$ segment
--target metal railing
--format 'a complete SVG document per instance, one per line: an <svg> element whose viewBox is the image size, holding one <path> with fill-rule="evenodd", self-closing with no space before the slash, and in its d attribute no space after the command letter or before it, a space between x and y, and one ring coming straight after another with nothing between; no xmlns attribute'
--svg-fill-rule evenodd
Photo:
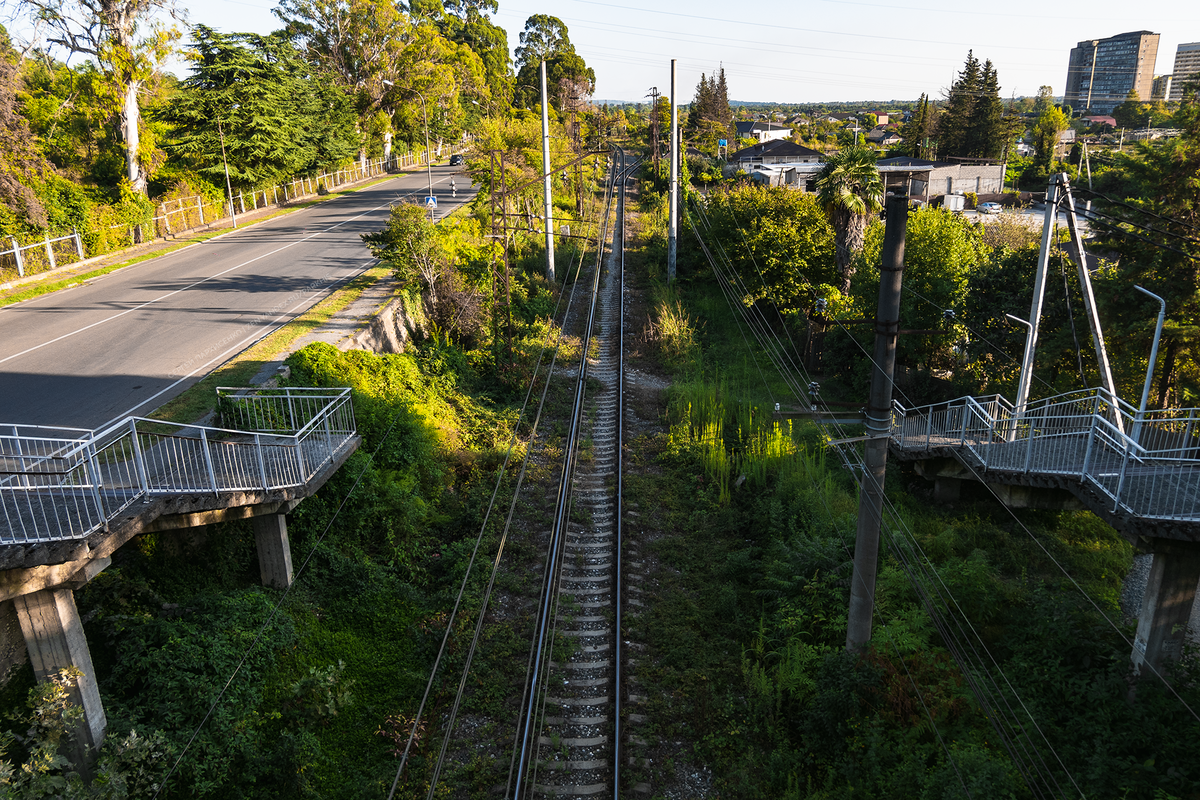
<svg viewBox="0 0 1200 800"><path fill-rule="evenodd" d="M426 152L422 150L361 162L354 162L345 168L296 177L289 181L264 188L238 193L232 199L225 197L215 202L201 195L155 201L155 214L143 224L122 223L99 229L105 236L115 236L116 246L101 247L99 255L124 247L181 234L230 217L231 207L238 215L273 206L279 207L302 198L318 195L322 188L327 190L384 174L388 171L426 163L427 158L441 157L438 151ZM0 279L5 281L49 271L87 258L86 247L78 231L69 234L22 245L12 236L0 241L8 249L0 250ZM63 242L72 242L72 247L63 247Z"/></svg>
<svg viewBox="0 0 1200 800"><path fill-rule="evenodd" d="M14 267L18 277L25 277L27 273L31 274L55 269L61 261L66 262L82 259L84 255L84 246L77 230L73 230L71 234L51 238L47 232L42 241L22 246L14 236L8 236L9 249L0 250L0 276ZM71 242L69 252L56 254L54 245L60 245L66 242ZM13 267L9 267L10 255ZM78 257L71 260L71 255Z"/></svg>
<svg viewBox="0 0 1200 800"><path fill-rule="evenodd" d="M356 433L350 389L238 389L218 388L218 409L224 427L191 426L183 428L140 417L129 417L99 431L0 425L0 510L3 516L0 544L19 544L77 539L104 527L135 500L166 495L266 491L302 486L338 455Z"/></svg>
<svg viewBox="0 0 1200 800"><path fill-rule="evenodd" d="M1168 409L1139 414L1132 406L1100 389L1068 393L1034 402L1018 415L1010 402L999 396L977 398L969 397L913 409L894 403L891 439L901 450L928 451L944 448L954 449L978 466L991 471L1061 476L1091 487L1112 501L1112 511L1149 519L1200 521L1200 409Z"/></svg>

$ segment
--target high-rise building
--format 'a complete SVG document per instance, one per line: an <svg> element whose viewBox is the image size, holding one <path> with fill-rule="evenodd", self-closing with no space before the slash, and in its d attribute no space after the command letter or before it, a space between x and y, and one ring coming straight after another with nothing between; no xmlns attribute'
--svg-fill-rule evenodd
<svg viewBox="0 0 1200 800"><path fill-rule="evenodd" d="M1141 99L1150 100L1160 34L1142 31L1121 34L1104 39L1080 41L1071 51L1064 100L1076 113L1087 109L1096 114L1107 114L1126 99L1131 90L1136 91Z"/></svg>
<svg viewBox="0 0 1200 800"><path fill-rule="evenodd" d="M1200 41L1178 45L1173 68L1171 85L1167 99L1171 101L1181 101L1183 88L1189 81L1200 80Z"/></svg>

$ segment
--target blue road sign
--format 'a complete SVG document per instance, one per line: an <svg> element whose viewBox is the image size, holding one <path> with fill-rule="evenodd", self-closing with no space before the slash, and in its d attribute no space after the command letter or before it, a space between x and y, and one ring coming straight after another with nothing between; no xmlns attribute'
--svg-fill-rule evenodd
<svg viewBox="0 0 1200 800"><path fill-rule="evenodd" d="M727 140L725 139L719 139L718 141L718 145L724 147L722 146L727 146Z"/></svg>
<svg viewBox="0 0 1200 800"><path fill-rule="evenodd" d="M425 198L425 204L427 207L437 209L437 197L432 195Z"/></svg>

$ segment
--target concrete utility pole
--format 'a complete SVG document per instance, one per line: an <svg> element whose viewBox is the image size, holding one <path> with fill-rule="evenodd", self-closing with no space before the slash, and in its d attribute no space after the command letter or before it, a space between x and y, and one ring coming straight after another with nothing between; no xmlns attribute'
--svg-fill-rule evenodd
<svg viewBox="0 0 1200 800"><path fill-rule="evenodd" d="M544 60L540 67L540 73L542 97L542 123L545 223L547 263L546 278L551 281L555 280L554 242L552 200L552 168L550 158L550 145L548 115L548 98L546 68L546 64Z"/></svg>
<svg viewBox="0 0 1200 800"><path fill-rule="evenodd" d="M1043 234L1035 278L1033 297L1028 320L1030 324L1021 369L1014 411L1015 417L1020 418L1024 412L1030 391L1039 324L1044 296L1045 282L1052 244L1052 235L1057 209L1057 189L1061 174L1055 174L1050 177L1046 196ZM1016 435L1014 428L1009 435Z"/></svg>
<svg viewBox="0 0 1200 800"><path fill-rule="evenodd" d="M674 282L676 276L677 239L679 214L678 201L679 151L678 108L676 90L676 59L671 59L671 77L670 94L671 116L670 174L667 273L668 283Z"/></svg>
<svg viewBox="0 0 1200 800"><path fill-rule="evenodd" d="M846 645L848 651L860 651L867 647L871 639L873 611L889 437L891 424L893 379L896 347L899 329L899 315L909 197L894 195L887 199L885 236L883 248L871 387L866 414L865 466L861 485Z"/></svg>

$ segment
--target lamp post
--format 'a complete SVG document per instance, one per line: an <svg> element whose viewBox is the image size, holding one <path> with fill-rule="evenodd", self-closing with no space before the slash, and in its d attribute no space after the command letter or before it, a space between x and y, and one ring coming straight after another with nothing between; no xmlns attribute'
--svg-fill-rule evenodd
<svg viewBox="0 0 1200 800"><path fill-rule="evenodd" d="M219 133L221 144L222 156L227 186L229 205L233 228L237 227L236 215L232 195L232 191L224 140L220 116L217 119ZM236 108L236 105L231 108Z"/></svg>
<svg viewBox="0 0 1200 800"><path fill-rule="evenodd" d="M428 193L427 197L434 197L432 185L431 160L431 154L429 142L429 135L428 122L425 99L422 93L414 91L421 100L423 116L426 150ZM434 208L432 204L429 204L430 221L434 221ZM394 86L394 83L386 79L381 81L384 85Z"/></svg>

